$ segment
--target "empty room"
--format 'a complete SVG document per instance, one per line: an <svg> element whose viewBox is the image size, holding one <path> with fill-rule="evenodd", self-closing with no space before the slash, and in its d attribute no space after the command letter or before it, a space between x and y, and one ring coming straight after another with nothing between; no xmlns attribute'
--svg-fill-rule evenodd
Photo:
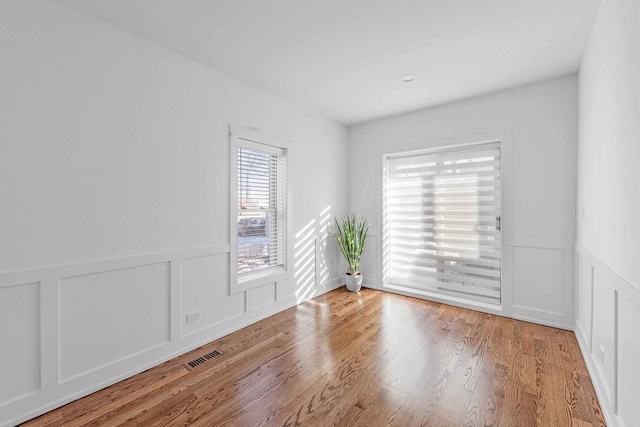
<svg viewBox="0 0 640 427"><path fill-rule="evenodd" d="M0 0L0 426L396 426L469 427L640 426L636 387L640 382L640 268L640 0L196 0Z"/></svg>

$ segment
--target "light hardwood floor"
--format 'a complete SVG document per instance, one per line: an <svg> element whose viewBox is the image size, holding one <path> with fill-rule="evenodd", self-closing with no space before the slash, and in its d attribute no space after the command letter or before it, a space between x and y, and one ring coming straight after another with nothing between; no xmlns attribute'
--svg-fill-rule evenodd
<svg viewBox="0 0 640 427"><path fill-rule="evenodd" d="M339 289L276 315L133 377L27 422L25 426L270 426L504 426L605 426L602 414L573 332L513 320L445 305L367 289L355 294ZM217 349L222 354L194 368L188 367L187 362Z"/></svg>

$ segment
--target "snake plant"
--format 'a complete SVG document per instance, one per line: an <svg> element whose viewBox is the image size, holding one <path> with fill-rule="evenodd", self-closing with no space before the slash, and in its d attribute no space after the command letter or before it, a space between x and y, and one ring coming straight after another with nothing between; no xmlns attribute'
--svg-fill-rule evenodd
<svg viewBox="0 0 640 427"><path fill-rule="evenodd" d="M356 213L350 214L345 213L340 221L335 217L335 226L331 228L334 233L340 249L346 260L348 265L348 269L347 274L354 276L359 275L359 266L360 260L364 247L369 227L363 215L358 221Z"/></svg>

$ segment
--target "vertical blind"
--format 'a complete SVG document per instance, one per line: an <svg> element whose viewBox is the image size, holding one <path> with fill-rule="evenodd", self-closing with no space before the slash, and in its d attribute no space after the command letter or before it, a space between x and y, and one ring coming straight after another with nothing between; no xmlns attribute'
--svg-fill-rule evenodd
<svg viewBox="0 0 640 427"><path fill-rule="evenodd" d="M245 273L262 269L283 267L286 259L286 159L284 150L265 145L265 151L256 148L239 146L238 151L238 221L237 225L238 235L238 273Z"/></svg>
<svg viewBox="0 0 640 427"><path fill-rule="evenodd" d="M421 289L500 305L501 244L500 223L501 210L500 147L498 142L448 150L394 155L387 158L387 178L385 194L386 203L384 207L386 256L388 281L392 284Z"/></svg>

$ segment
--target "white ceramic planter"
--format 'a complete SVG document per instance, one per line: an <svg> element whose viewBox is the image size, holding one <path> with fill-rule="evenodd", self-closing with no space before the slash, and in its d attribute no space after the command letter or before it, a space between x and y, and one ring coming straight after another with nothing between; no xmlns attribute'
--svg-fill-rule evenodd
<svg viewBox="0 0 640 427"><path fill-rule="evenodd" d="M354 276L347 274L345 274L345 283L348 290L352 292L356 292L360 290L362 284L363 278L362 274L357 274L359 275Z"/></svg>

